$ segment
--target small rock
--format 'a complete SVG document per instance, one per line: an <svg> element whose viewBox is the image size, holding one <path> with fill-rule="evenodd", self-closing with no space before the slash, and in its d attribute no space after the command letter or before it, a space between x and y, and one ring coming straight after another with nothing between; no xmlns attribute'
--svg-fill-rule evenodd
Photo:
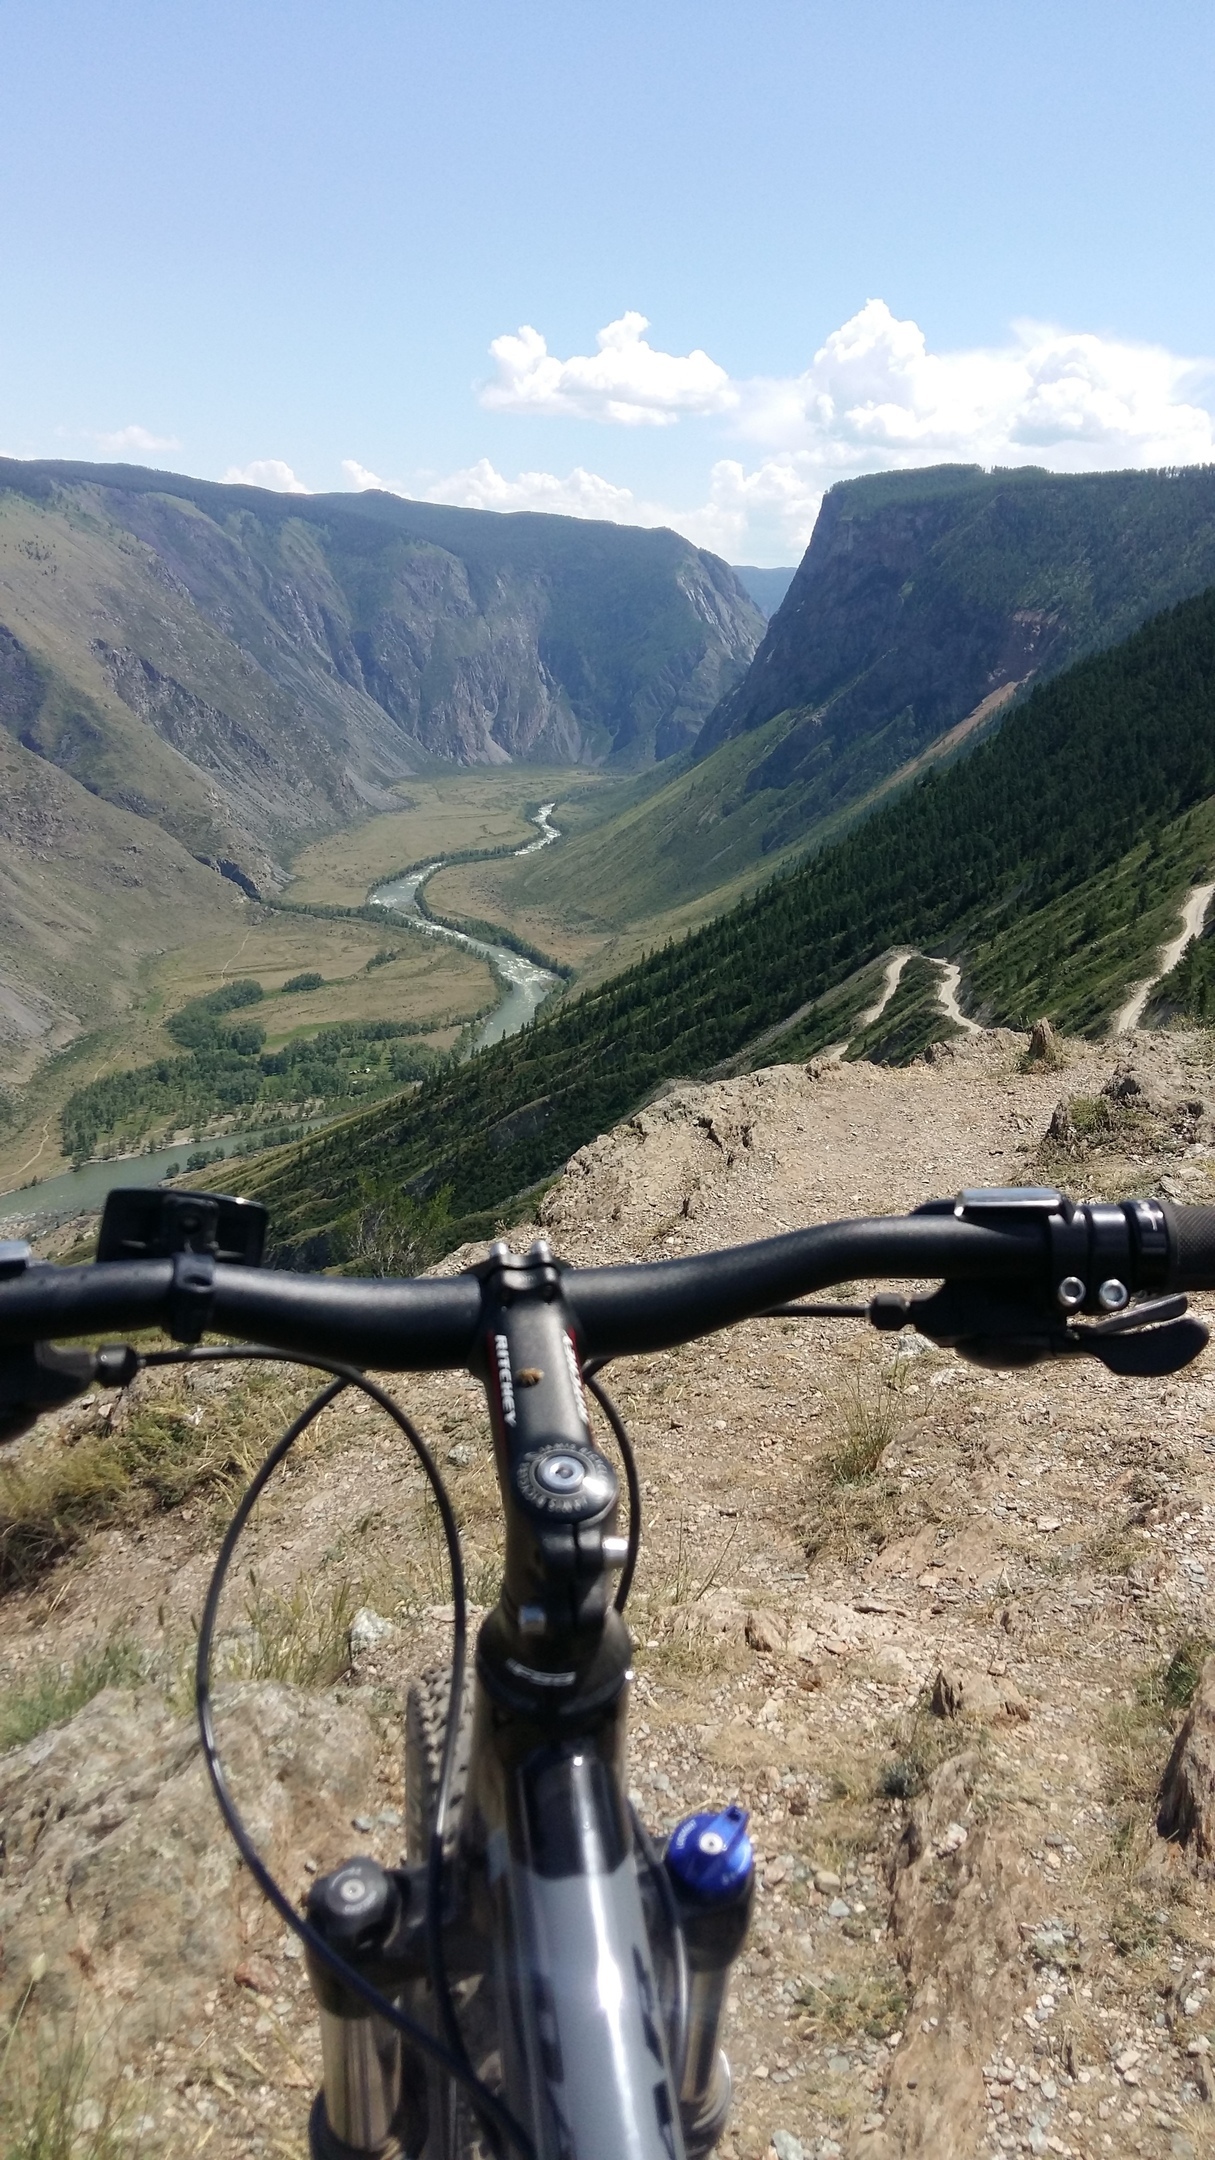
<svg viewBox="0 0 1215 2160"><path fill-rule="evenodd" d="M953 1719L965 1718L984 1723L1022 1722L1030 1718L1029 1706L1014 1682L1005 1676L998 1678L962 1667L941 1667L932 1686L931 1707L933 1715Z"/></svg>
<svg viewBox="0 0 1215 2160"><path fill-rule="evenodd" d="M805 2160L805 2149L800 2139L790 2132L779 2128L772 2133L771 2142L777 2156L777 2160Z"/></svg>
<svg viewBox="0 0 1215 2160"><path fill-rule="evenodd" d="M1036 1518L1036 1528L1038 1532L1045 1534L1051 1533L1062 1527L1061 1520L1055 1516L1043 1515Z"/></svg>
<svg viewBox="0 0 1215 2160"><path fill-rule="evenodd" d="M370 1608L360 1608L351 1622L349 1636L351 1656L355 1659L395 1639L399 1631L394 1623Z"/></svg>
<svg viewBox="0 0 1215 2160"><path fill-rule="evenodd" d="M815 1869L813 1876L815 1888L822 1893L837 1893L842 1887L842 1879L839 1874L833 1871L824 1869Z"/></svg>
<svg viewBox="0 0 1215 2160"><path fill-rule="evenodd" d="M1068 1101L1065 1097L1057 1103L1051 1117L1047 1130L1047 1137L1058 1146L1067 1147L1075 1144L1077 1136Z"/></svg>
<svg viewBox="0 0 1215 2160"><path fill-rule="evenodd" d="M957 1822L950 1822L936 1843L935 1850L939 1855L946 1856L958 1851L967 1842L969 1833L967 1827Z"/></svg>
<svg viewBox="0 0 1215 2160"><path fill-rule="evenodd" d="M235 1969L233 1977L237 1985L263 1995L273 1995L277 1986L277 1977L273 1969L265 1958L253 1955L240 1963Z"/></svg>
<svg viewBox="0 0 1215 2160"><path fill-rule="evenodd" d="M828 1908L828 1916L834 1919L843 1919L851 1916L849 1904L840 1897L836 1897L831 1902Z"/></svg>
<svg viewBox="0 0 1215 2160"><path fill-rule="evenodd" d="M468 1443L462 1442L456 1442L447 1451L447 1461L457 1467L466 1467L472 1462L474 1451Z"/></svg>
<svg viewBox="0 0 1215 2160"><path fill-rule="evenodd" d="M352 1827L362 1833L368 1833L374 1828L373 1819L365 1813L352 1817Z"/></svg>

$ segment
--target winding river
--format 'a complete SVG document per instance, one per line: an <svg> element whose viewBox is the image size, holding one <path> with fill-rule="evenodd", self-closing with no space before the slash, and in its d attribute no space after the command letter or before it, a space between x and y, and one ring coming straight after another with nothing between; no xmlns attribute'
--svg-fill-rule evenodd
<svg viewBox="0 0 1215 2160"><path fill-rule="evenodd" d="M417 932L459 945L488 961L503 990L498 1006L477 1031L469 1052L505 1038L526 1024L559 981L559 977L522 955L434 922L422 913L417 898L420 888L443 864L443 858L375 887L368 895L369 904L386 909ZM543 803L531 821L539 828L539 837L513 852L517 857L532 854L560 839L560 831L550 823L555 802Z"/></svg>
<svg viewBox="0 0 1215 2160"><path fill-rule="evenodd" d="M150 1185L178 1172L196 1146L204 1146L210 1155L230 1154L256 1136L237 1134L228 1139L186 1143L147 1154L93 1162L0 1197L0 1229L11 1235L18 1227L55 1221L100 1208L111 1188L125 1183ZM443 864L441 859L377 887L369 895L369 903L382 908L419 933L461 945L488 961L502 992L498 1005L477 1030L469 1052L499 1040L525 1026L560 978L522 955L428 920L416 904L419 887ZM562 837L550 820L555 801L541 805L531 821L538 829L538 837L513 852L519 856L530 855ZM273 1145L274 1134L268 1133L264 1144Z"/></svg>

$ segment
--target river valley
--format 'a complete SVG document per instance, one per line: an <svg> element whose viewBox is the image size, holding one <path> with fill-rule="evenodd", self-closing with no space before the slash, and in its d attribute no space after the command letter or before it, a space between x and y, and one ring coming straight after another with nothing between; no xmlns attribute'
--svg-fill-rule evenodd
<svg viewBox="0 0 1215 2160"><path fill-rule="evenodd" d="M444 857L375 887L368 896L371 905L384 908L422 934L452 942L488 961L503 990L497 1009L479 1026L469 1050L478 1049L509 1036L528 1023L561 978L519 953L472 936L428 918L419 902L419 894L426 881L444 865ZM550 822L555 801L542 804L531 820L538 828L538 838L513 851L516 856L530 855L556 842L562 835Z"/></svg>
<svg viewBox="0 0 1215 2160"><path fill-rule="evenodd" d="M193 1153L204 1150L211 1161L248 1153L259 1144L270 1147L275 1141L273 1130L262 1134L243 1132L172 1144L147 1152L94 1160L0 1195L0 1228L11 1235L18 1229L45 1225L100 1208L111 1188L128 1183L148 1184L177 1176ZM513 1033L528 1023L561 978L522 954L430 920L419 905L418 894L427 879L449 858L443 857L373 887L367 901L423 936L451 943L488 963L501 994L495 1008L476 1026L468 1045L468 1054ZM550 822L556 800L549 800L530 815L538 836L511 852L522 857L557 843L562 833Z"/></svg>

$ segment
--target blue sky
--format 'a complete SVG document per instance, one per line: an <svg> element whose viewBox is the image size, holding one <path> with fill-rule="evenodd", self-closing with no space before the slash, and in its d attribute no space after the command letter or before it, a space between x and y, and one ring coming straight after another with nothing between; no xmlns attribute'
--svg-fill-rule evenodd
<svg viewBox="0 0 1215 2160"><path fill-rule="evenodd" d="M374 483L479 506L551 508L672 524L737 561L796 561L825 485L852 472L959 457L1076 469L1214 458L1215 11L1201 1L751 0L511 0L290 0L0 0L0 450L15 456L112 457L319 491Z"/></svg>

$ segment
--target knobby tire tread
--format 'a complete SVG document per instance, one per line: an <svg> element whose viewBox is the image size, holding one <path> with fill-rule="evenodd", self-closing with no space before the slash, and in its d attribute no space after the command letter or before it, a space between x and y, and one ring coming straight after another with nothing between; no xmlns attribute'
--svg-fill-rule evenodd
<svg viewBox="0 0 1215 2160"><path fill-rule="evenodd" d="M405 1855L410 1865L425 1866L436 1814L441 1764L451 1688L451 1668L438 1667L427 1670L409 1687L406 1711L405 1779ZM453 1772L448 1832L443 1848L446 1863L455 1859L467 1790L472 1730L473 1683L470 1674L465 1683ZM443 2152L428 2138L425 2160L487 2160L486 2149L465 2093L450 2094L450 2140Z"/></svg>

